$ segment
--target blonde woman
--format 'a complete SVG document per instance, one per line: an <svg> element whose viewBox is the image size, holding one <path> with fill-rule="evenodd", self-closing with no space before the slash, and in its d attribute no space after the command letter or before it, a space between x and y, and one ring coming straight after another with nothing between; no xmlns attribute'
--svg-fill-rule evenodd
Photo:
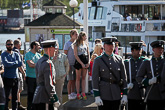
<svg viewBox="0 0 165 110"><path fill-rule="evenodd" d="M103 50L103 46L100 42L99 44L96 44L92 55L97 54L99 56L102 54ZM91 58L92 58L92 57L91 56Z"/></svg>
<svg viewBox="0 0 165 110"><path fill-rule="evenodd" d="M82 99L83 96L84 101L85 100L87 99L87 98L85 94L85 81L87 70L87 69L89 66L89 49L87 43L85 43L86 38L87 40L86 33L84 32L80 32L78 38L74 44L74 54L76 59L74 67L76 68L76 83L77 97L78 99ZM80 92L80 76L82 79L82 96L81 98Z"/></svg>

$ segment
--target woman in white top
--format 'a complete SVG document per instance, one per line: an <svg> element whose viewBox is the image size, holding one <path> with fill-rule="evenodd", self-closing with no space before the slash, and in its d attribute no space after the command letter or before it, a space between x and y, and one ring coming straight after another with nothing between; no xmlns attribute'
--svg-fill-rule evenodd
<svg viewBox="0 0 165 110"><path fill-rule="evenodd" d="M74 66L76 70L76 83L77 97L78 99L82 99L83 96L83 98L85 101L87 98L85 94L85 81L87 70L89 66L89 57L90 57L88 45L89 44L85 43L86 38L87 40L86 33L84 32L80 32L79 36L78 37L78 38L74 44L74 53L76 60ZM82 77L82 96L81 98L80 92L79 90L80 88L80 77ZM82 73L82 76L81 75Z"/></svg>

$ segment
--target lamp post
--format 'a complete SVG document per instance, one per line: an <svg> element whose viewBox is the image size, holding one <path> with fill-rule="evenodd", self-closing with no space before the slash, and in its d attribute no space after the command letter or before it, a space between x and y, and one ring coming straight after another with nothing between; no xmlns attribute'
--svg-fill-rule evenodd
<svg viewBox="0 0 165 110"><path fill-rule="evenodd" d="M77 0L70 0L69 5L71 5L69 6L73 8L73 28L75 28L75 24L74 13L74 8L77 7L78 3Z"/></svg>

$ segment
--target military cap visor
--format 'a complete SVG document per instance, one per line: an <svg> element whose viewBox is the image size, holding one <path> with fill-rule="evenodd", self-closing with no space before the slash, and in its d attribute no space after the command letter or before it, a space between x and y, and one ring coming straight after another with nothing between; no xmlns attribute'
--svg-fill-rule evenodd
<svg viewBox="0 0 165 110"><path fill-rule="evenodd" d="M156 40L158 41L154 41L150 44L152 48L156 48L160 47L164 48L164 46L165 42L162 40Z"/></svg>
<svg viewBox="0 0 165 110"><path fill-rule="evenodd" d="M52 47L56 48L57 46L57 40L48 40L41 42L42 49L43 48L48 48Z"/></svg>
<svg viewBox="0 0 165 110"><path fill-rule="evenodd" d="M143 42L131 42L128 44L132 47L130 48L133 49L140 50L142 48L143 44Z"/></svg>
<svg viewBox="0 0 165 110"><path fill-rule="evenodd" d="M102 42L104 42L104 44L114 44L115 41L116 43L117 39L116 37L105 37L107 38L102 38Z"/></svg>

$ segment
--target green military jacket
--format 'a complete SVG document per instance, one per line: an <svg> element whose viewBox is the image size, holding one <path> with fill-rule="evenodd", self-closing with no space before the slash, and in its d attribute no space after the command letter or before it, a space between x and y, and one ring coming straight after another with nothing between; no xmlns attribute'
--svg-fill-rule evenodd
<svg viewBox="0 0 165 110"><path fill-rule="evenodd" d="M94 61L92 72L92 76L93 88L95 97L98 96L100 96L102 100L111 100L109 101L120 100L121 98L121 89L122 89L126 88L127 84L127 78L126 74L125 67L123 60L122 60L121 56L114 54L113 54L110 56L108 56L105 52L104 54L96 58ZM121 79L123 79L123 85L121 88L118 82L120 82ZM103 58L106 63L108 64L109 68L109 70L107 67L104 63L101 58ZM107 79L107 81L103 80L100 79ZM111 71L109 71L110 68ZM113 76L115 75L116 77ZM112 73L113 71L113 75Z"/></svg>

